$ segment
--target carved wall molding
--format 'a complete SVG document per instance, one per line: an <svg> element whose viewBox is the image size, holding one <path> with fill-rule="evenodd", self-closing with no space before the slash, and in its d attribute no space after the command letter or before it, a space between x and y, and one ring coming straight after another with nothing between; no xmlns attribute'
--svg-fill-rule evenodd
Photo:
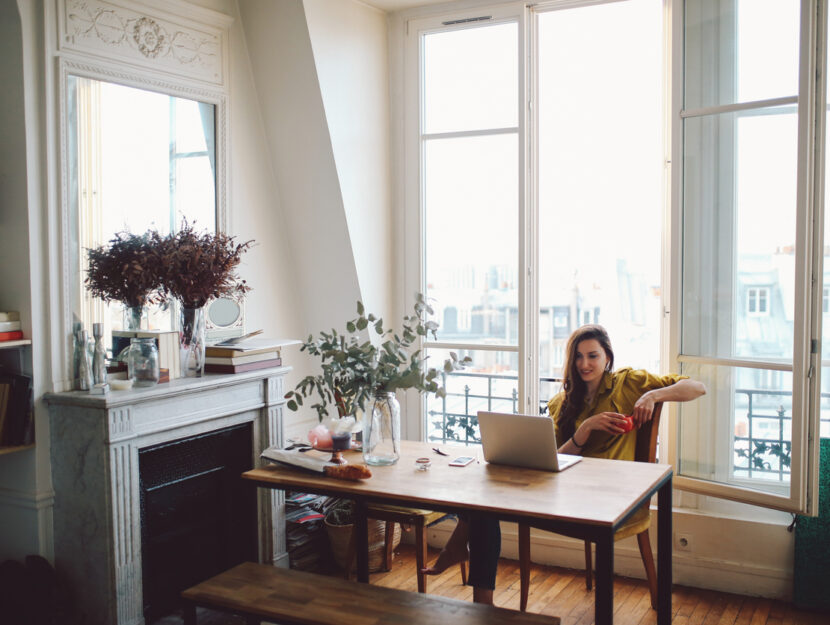
<svg viewBox="0 0 830 625"><path fill-rule="evenodd" d="M163 11L152 6L134 2L127 6L112 0L60 0L59 21L60 27L58 47L61 51L74 51L112 58L193 79L205 81L218 85L224 85L226 76L226 60L227 29L210 24L198 22Z"/></svg>

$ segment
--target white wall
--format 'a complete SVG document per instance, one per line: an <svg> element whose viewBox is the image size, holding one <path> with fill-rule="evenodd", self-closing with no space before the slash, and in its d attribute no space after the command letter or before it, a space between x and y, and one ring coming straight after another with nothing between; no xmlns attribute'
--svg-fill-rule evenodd
<svg viewBox="0 0 830 625"><path fill-rule="evenodd" d="M389 77L386 15L381 11L352 0L304 0L304 7L345 211L362 300L368 310L393 323L390 289L393 274L391 192L389 117Z"/></svg>

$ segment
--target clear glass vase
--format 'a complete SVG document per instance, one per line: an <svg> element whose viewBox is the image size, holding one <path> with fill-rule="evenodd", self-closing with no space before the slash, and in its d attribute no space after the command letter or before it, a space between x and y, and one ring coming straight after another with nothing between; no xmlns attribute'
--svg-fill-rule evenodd
<svg viewBox="0 0 830 625"><path fill-rule="evenodd" d="M400 405L393 392L384 393L379 391L376 395L371 412L367 412L364 417L363 440L363 457L365 462L370 465L388 465L395 464L400 456Z"/></svg>
<svg viewBox="0 0 830 625"><path fill-rule="evenodd" d="M156 385L160 380L159 354L155 338L132 338L127 356L128 376L133 382L134 387L146 387Z"/></svg>
<svg viewBox="0 0 830 625"><path fill-rule="evenodd" d="M123 331L136 331L141 330L142 324L142 320L144 316L144 306L136 306L132 307L125 304L123 311L122 324Z"/></svg>
<svg viewBox="0 0 830 625"><path fill-rule="evenodd" d="M193 308L182 307L180 309L180 353L181 373L182 377L201 377L204 372L206 343L205 334L205 307Z"/></svg>

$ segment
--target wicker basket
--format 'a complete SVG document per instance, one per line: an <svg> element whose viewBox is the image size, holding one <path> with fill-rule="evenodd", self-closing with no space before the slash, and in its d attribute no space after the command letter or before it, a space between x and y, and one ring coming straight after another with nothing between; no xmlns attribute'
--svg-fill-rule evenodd
<svg viewBox="0 0 830 625"><path fill-rule="evenodd" d="M334 561L341 570L345 568L348 549L354 526L350 525L332 525L326 517L325 524L327 533L329 538ZM386 522L368 518L369 560L369 572L380 571L383 563ZM393 534L393 550L401 543L401 526L395 522ZM351 568L355 566L354 561Z"/></svg>

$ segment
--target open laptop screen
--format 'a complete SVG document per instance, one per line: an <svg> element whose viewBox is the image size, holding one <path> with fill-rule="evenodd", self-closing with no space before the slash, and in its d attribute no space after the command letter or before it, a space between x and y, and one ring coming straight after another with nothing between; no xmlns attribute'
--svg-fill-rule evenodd
<svg viewBox="0 0 830 625"><path fill-rule="evenodd" d="M478 415L484 457L487 462L552 471L561 471L581 460L581 456L558 454L553 422L550 417L529 415L480 411Z"/></svg>

